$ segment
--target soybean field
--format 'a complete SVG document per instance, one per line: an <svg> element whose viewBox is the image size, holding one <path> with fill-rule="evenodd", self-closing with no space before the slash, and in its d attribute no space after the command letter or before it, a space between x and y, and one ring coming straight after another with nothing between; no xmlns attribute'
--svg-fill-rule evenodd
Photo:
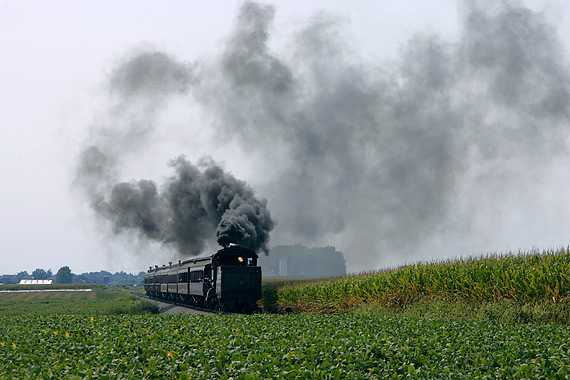
<svg viewBox="0 0 570 380"><path fill-rule="evenodd" d="M509 324L463 320L362 316L352 314L334 315L258 315L247 316L223 315L208 316L152 315L73 316L69 315L0 317L0 379L342 379L403 379L564 378L570 377L570 325Z"/></svg>

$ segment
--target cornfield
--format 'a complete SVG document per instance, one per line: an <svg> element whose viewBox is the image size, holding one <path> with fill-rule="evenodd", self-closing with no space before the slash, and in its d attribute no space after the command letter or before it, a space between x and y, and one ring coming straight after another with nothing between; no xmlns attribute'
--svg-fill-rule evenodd
<svg viewBox="0 0 570 380"><path fill-rule="evenodd" d="M570 299L570 248L554 250L511 253L503 255L491 254L486 256L417 264L390 270L349 276L337 279L316 281L298 285L284 286L278 290L278 306L283 310L288 307L301 311L315 311L326 312L347 310L366 303L376 303L384 306L397 308L431 296L446 297L450 299L473 303L480 303L507 299L517 302L525 303L541 301L558 302Z"/></svg>

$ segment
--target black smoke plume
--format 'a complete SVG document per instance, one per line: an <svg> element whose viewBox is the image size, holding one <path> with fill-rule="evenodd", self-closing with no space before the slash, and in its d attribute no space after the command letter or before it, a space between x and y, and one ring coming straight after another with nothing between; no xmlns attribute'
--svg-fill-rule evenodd
<svg viewBox="0 0 570 380"><path fill-rule="evenodd" d="M207 242L216 236L219 245L226 247L233 243L258 251L268 252L269 233L274 225L265 200L258 200L251 189L242 181L238 180L213 162L204 160L200 165L206 168L202 171L182 156L170 162L176 174L168 179L160 192L154 181L144 180L117 183L110 188L109 194L92 194L92 207L99 214L111 222L115 233L132 232L148 239L170 245L183 255L197 255L203 252ZM103 162L107 161L92 147L84 152L82 162L84 167L89 166L88 160ZM98 176L101 170L96 165L90 173Z"/></svg>
<svg viewBox="0 0 570 380"><path fill-rule="evenodd" d="M402 46L400 58L384 62L367 60L358 53L338 20L320 15L295 32L285 50L271 50L275 8L246 1L240 8L234 28L220 55L213 60L186 64L159 52L137 54L120 67L111 83L121 89L117 93L129 101L120 102L114 121L134 114L127 105L136 96L138 104L150 103L146 117L134 117L114 141L131 141L135 147L154 128L153 119L170 97L182 98L212 117L216 138L238 144L249 156L263 157L255 171L264 173L259 189L268 199L278 224L271 237L276 244L335 245L345 253L349 267L365 268L430 255L455 255L498 247L528 245L527 237L540 237L541 220L553 220L557 204L543 194L568 159L570 107L570 73L557 32L542 15L514 2L472 1L461 3L462 28L456 39L446 41L442 36L416 34ZM192 220L211 220L196 225L196 234L213 234L212 225L250 241L264 240L272 225L264 207L242 183L236 195L223 200L224 211L207 201L193 202L200 192L183 192L172 178L161 194L151 182L123 185L118 189L98 189L102 183L108 184L129 154L106 142L116 133L98 133L95 139L104 141L85 151L81 171L96 210L124 228L134 225L147 236L173 242L183 235L182 246L195 244L185 230L165 229L174 219L180 227ZM184 176L207 178L212 167L200 174L182 158L172 164L182 184ZM115 194L133 194L127 209L140 211L110 216ZM189 199L180 196L166 216L157 204L168 202L174 193L184 193ZM220 243L229 243L224 234L218 236ZM269 226L262 230L252 227L265 223ZM247 227L237 222L246 220L253 223Z"/></svg>

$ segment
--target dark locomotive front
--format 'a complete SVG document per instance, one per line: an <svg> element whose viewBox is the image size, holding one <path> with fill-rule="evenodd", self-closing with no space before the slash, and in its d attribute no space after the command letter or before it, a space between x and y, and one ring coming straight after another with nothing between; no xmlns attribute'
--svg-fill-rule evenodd
<svg viewBox="0 0 570 380"><path fill-rule="evenodd" d="M257 266L257 254L251 250L235 246L220 250L213 257L214 280L215 286L215 293L223 310L232 311L252 311L258 308L257 302L261 299L261 267Z"/></svg>
<svg viewBox="0 0 570 380"><path fill-rule="evenodd" d="M175 301L198 306L232 312L248 313L258 310L258 302L261 298L261 269L257 264L258 255L254 251L238 246L232 246L222 249L210 257L187 260L178 264L152 268L145 274L144 286L148 297Z"/></svg>

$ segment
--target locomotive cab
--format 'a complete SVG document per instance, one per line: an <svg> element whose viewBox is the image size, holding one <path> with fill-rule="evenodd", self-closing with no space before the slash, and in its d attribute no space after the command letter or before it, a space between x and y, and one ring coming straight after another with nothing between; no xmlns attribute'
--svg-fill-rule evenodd
<svg viewBox="0 0 570 380"><path fill-rule="evenodd" d="M214 256L214 265L219 266L233 266L237 267L250 266L257 266L257 262L258 256L254 251L241 247L237 246L232 246L219 250Z"/></svg>
<svg viewBox="0 0 570 380"><path fill-rule="evenodd" d="M254 251L238 246L232 246L219 250L213 257L213 266L215 289L217 299L222 308L227 311L238 312L252 312L258 309L257 301L261 299L261 269L257 264L258 255Z"/></svg>

